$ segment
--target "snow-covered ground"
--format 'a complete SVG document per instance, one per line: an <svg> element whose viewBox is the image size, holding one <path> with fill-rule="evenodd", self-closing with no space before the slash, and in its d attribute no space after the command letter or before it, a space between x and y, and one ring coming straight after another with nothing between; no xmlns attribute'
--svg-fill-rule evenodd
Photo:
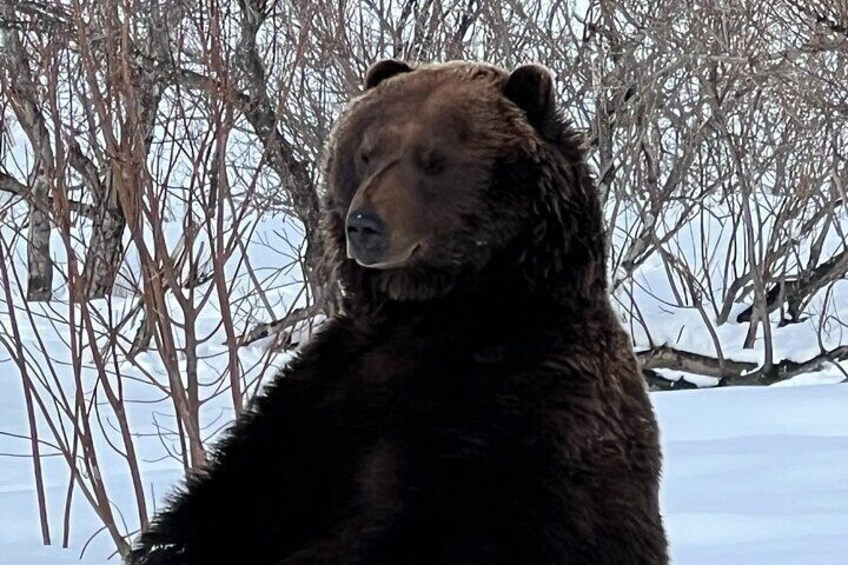
<svg viewBox="0 0 848 565"><path fill-rule="evenodd" d="M662 504L670 539L673 562L680 565L841 565L848 563L848 483L844 480L848 463L848 385L821 385L795 387L735 388L658 393L652 395L662 429L665 458Z"/></svg>
<svg viewBox="0 0 848 565"><path fill-rule="evenodd" d="M844 565L848 560L848 484L845 480L848 456L848 385L820 385L795 387L735 388L655 393L651 394L661 423L665 460L662 502L675 565ZM78 499L70 550L41 546L29 458L0 458L0 564L17 565L102 564L119 562L116 556L110 559L109 540L101 532L78 561L87 539L98 530L97 517ZM23 413L16 380L5 370L6 379L0 380L0 426L1 430L19 429ZM47 463L50 502L54 535L58 535L64 491L62 465ZM170 482L180 476L176 468L146 472L160 501ZM21 451L21 441L0 436L0 452ZM120 487L126 476L111 477L113 486ZM59 473L54 482L50 477L51 469ZM127 488L115 488L115 492L129 492Z"/></svg>

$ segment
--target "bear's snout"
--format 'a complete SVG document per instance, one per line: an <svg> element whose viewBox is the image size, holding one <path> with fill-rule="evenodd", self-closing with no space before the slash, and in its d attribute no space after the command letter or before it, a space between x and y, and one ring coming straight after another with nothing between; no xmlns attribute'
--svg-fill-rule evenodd
<svg viewBox="0 0 848 565"><path fill-rule="evenodd" d="M365 209L360 209L351 212L348 216L346 221L347 251L348 256L364 266L375 264L380 262L388 246L388 231L385 223L376 212Z"/></svg>

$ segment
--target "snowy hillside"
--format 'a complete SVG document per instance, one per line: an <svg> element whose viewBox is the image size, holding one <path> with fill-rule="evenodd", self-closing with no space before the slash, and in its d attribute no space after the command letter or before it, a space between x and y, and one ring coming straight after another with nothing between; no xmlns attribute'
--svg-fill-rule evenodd
<svg viewBox="0 0 848 565"><path fill-rule="evenodd" d="M843 475L848 465L848 387L839 384L797 387L739 388L653 393L652 397L661 423L665 460L662 502L675 565L844 565L848 551L848 486ZM118 563L105 536L97 536L78 562L87 539L96 532L99 523L88 507L78 505L70 550L41 547L29 459L3 458L0 473L0 565L56 565L68 563L101 564ZM21 396L14 379L4 379L0 385L0 430L19 428L23 412L17 399ZM57 476L47 478L54 524L59 525L65 471L56 464ZM161 501L170 483L179 476L179 470L163 468L146 474L155 481L155 497ZM3 435L0 439L1 452L20 451L20 442ZM127 477L115 476L112 483L128 482Z"/></svg>

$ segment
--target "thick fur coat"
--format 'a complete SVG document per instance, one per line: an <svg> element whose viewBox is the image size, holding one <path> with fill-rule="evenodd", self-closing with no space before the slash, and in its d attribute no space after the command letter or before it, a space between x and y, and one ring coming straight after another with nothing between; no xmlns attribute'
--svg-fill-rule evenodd
<svg viewBox="0 0 848 565"><path fill-rule="evenodd" d="M339 119L326 154L325 234L344 297L343 313L331 318L218 445L207 471L191 479L139 539L128 562L135 565L458 564L666 565L666 539L657 503L660 456L655 418L628 339L610 305L605 270L606 244L599 198L586 165L581 141L555 109L552 81L545 68L528 64L510 73L488 65L462 62L413 68L398 61L382 61L369 70L365 90Z"/></svg>

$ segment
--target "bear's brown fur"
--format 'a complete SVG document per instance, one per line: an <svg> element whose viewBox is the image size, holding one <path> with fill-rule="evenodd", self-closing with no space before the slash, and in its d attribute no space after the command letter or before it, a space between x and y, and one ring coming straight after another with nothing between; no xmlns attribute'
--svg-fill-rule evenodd
<svg viewBox="0 0 848 565"><path fill-rule="evenodd" d="M605 274L605 236L597 191L590 178L579 138L556 112L551 78L545 69L528 64L510 73L488 65L465 62L413 67L395 60L374 64L366 78L366 90L340 118L327 152L326 232L333 265L343 290L345 312L331 319L220 444L206 475L192 479L141 538L129 562L136 564L476 564L665 565L666 543L658 506L659 453L656 423L627 337L610 306Z"/></svg>

